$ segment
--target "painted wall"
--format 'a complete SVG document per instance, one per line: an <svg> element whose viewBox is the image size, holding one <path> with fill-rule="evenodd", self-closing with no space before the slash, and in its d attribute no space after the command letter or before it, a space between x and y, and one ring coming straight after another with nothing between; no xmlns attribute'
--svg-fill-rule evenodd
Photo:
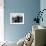
<svg viewBox="0 0 46 46"><path fill-rule="evenodd" d="M4 2L3 1L5 0L0 0L0 42L4 41Z"/></svg>
<svg viewBox="0 0 46 46"><path fill-rule="evenodd" d="M43 16L43 23L41 20L40 25L41 25L46 27L46 10L43 12L42 18ZM41 11L44 9L46 9L46 4L46 0L41 0L40 3L40 7Z"/></svg>
<svg viewBox="0 0 46 46"><path fill-rule="evenodd" d="M5 40L10 41L17 41L21 38L25 36L30 30L31 32L32 26L32 22L35 16L36 18L36 15L37 17L36 12L38 12L40 8L40 0L4 0L4 30L5 34L4 32L5 38ZM14 25L10 24L10 13L12 12L17 13L15 12L20 13L18 12L23 13L24 13L24 24L22 24L18 25L20 24L16 25L17 24Z"/></svg>

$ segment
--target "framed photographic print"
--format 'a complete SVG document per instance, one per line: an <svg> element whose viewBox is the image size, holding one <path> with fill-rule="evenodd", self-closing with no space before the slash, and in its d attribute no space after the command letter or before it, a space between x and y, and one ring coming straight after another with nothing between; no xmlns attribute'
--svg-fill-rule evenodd
<svg viewBox="0 0 46 46"><path fill-rule="evenodd" d="M24 24L24 13L10 13L10 24Z"/></svg>

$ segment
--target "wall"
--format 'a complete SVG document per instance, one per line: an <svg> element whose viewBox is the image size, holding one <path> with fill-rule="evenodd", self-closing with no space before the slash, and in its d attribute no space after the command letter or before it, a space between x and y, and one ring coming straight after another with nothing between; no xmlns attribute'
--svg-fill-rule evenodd
<svg viewBox="0 0 46 46"><path fill-rule="evenodd" d="M10 41L17 41L21 38L25 36L30 30L31 32L32 24L32 20L35 19L33 18L37 16L35 13L39 11L40 7L40 0L4 0L4 30L5 40ZM19 13L17 12L24 13L24 24L19 24L21 25L17 24L19 25L14 24L16 25L10 24L10 13L12 12L17 13L15 12Z"/></svg>
<svg viewBox="0 0 46 46"><path fill-rule="evenodd" d="M5 0L0 0L0 42L4 41L4 2L3 1Z"/></svg>
<svg viewBox="0 0 46 46"><path fill-rule="evenodd" d="M46 28L46 19L45 21L46 17L46 10L43 12L42 18L43 16L43 21L44 22L40 21L40 25L45 26ZM46 0L40 0L40 7L41 11L44 9L46 9L46 4Z"/></svg>

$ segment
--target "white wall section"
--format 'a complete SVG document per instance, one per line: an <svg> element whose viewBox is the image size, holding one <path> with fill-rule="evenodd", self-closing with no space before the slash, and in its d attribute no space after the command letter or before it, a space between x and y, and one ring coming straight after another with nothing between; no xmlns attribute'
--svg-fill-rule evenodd
<svg viewBox="0 0 46 46"><path fill-rule="evenodd" d="M3 42L4 40L4 0L0 0L0 42Z"/></svg>

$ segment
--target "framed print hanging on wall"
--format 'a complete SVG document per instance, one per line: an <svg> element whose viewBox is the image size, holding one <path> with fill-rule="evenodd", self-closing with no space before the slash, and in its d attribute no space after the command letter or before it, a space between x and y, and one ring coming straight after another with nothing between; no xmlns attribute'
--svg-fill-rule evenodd
<svg viewBox="0 0 46 46"><path fill-rule="evenodd" d="M10 24L24 24L24 13L10 13Z"/></svg>

